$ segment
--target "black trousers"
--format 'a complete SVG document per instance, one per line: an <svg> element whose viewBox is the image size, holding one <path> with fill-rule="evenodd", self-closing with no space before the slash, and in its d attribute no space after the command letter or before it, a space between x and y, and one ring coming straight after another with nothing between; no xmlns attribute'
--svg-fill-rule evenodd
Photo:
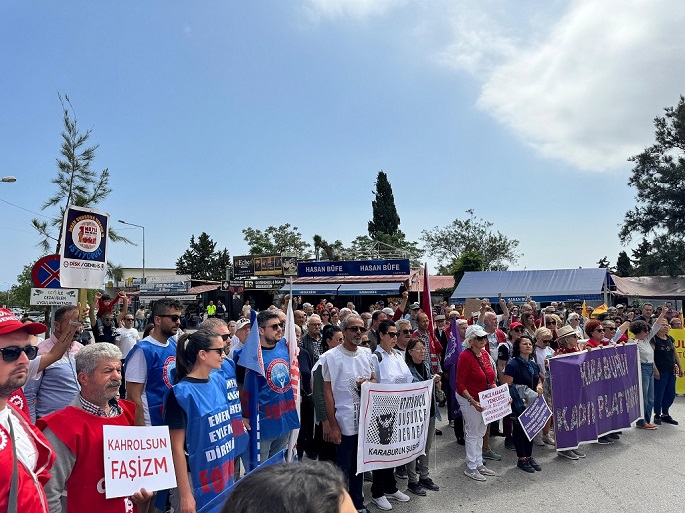
<svg viewBox="0 0 685 513"><path fill-rule="evenodd" d="M532 456L532 450L533 442L528 440L518 420L519 419L514 419L512 425L513 423L513 440L516 450L517 455L519 458L528 457Z"/></svg>

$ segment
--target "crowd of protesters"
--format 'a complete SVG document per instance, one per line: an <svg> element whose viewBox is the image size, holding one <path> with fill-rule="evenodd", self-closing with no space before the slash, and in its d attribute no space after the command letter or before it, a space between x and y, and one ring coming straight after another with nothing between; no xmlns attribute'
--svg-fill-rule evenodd
<svg viewBox="0 0 685 513"><path fill-rule="evenodd" d="M504 449L516 452L516 467L529 475L542 470L533 453L535 447L555 446L552 418L532 441L525 436L518 418L526 404L540 396L552 407L548 358L627 342L629 330L638 345L645 417L637 421L637 428L655 431L661 424L679 424L669 413L675 397L676 377L684 375L669 329L682 328L682 317L667 303L656 309L648 302L638 309L619 305L594 311L583 304L554 303L541 309L532 299L522 304L482 301L477 312L464 312L464 305L442 304L425 313L418 303L409 304L407 291L386 306L381 300L360 313L352 302L341 309L326 301L295 304L292 314L298 347L300 415L296 411L285 332L287 311L273 306L258 313L253 326L247 306L239 320L227 322L224 305L210 301L192 333L179 329L189 315L176 300L155 302L148 316L144 308L130 313L125 293L113 299L99 293L92 308L61 307L56 310L51 336L43 341L36 336L48 331L44 324L19 321L11 312L0 308L0 457L4 462L0 475L0 510L28 512L97 510L119 512L164 510L191 513L228 496L222 511L366 511L363 480L371 480L371 501L379 510L392 510L392 501L406 502L441 489L430 477L431 444L442 432L435 425L446 405L448 424L465 451L465 476L479 482L497 474L486 462L503 459L490 443L491 436L504 436ZM433 391L425 453L405 466L356 473L360 386L366 381L397 384L431 380ZM155 495L143 489L125 498L107 499L103 492L103 425L169 426L177 489ZM256 464L246 452L251 407L259 409L260 453L256 456L261 463L286 448L291 432L298 428L297 455L304 462L260 468L243 478L229 495L226 491L239 478L241 461L248 471ZM489 425L484 424L479 393L502 384L510 385L513 414ZM267 375L253 376L246 360L246 344L250 332L257 332ZM456 326L463 347L452 383L444 361L452 326ZM209 435L203 418L222 418L231 427ZM89 317L96 343L81 344L82 320ZM558 451L559 456L573 460L587 457L580 449ZM621 438L619 432L600 437L597 443L612 444ZM289 481L301 483L299 492L285 485ZM150 320L140 341L145 318ZM218 451L222 443L233 451ZM203 455L217 451L211 461ZM407 478L406 495L400 483Z"/></svg>

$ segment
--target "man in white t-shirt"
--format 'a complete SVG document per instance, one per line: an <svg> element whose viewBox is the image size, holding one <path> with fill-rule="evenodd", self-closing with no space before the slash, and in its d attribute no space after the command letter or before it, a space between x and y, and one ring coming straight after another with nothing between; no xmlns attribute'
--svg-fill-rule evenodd
<svg viewBox="0 0 685 513"><path fill-rule="evenodd" d="M165 298L154 303L152 310L152 319L154 326L149 336L132 347L125 362L125 374L127 399L136 404L136 426L164 425L162 413L164 395L173 384L173 378L175 373L176 343L174 337L179 330L181 318L182 306L179 301Z"/></svg>
<svg viewBox="0 0 685 513"><path fill-rule="evenodd" d="M244 345L250 332L251 326L250 320L246 318L241 318L236 322L235 333L231 338L228 354L229 358L233 359L233 355L236 350L242 348Z"/></svg>
<svg viewBox="0 0 685 513"><path fill-rule="evenodd" d="M324 439L338 445L336 460L337 465L346 475L350 494L357 510L364 510L363 474L357 474L357 450L360 397L361 384L366 381L375 381L370 349L359 347L365 329L364 322L358 314L349 314L341 324L344 338L342 344L327 352L322 368L325 407L330 430L324 433Z"/></svg>
<svg viewBox="0 0 685 513"><path fill-rule="evenodd" d="M122 383L120 389L120 398L126 398L125 372L124 370L123 363L130 351L140 339L140 333L134 326L135 322L135 318L133 314L126 311L122 320L123 327L118 327L116 330L116 344L119 348L122 354Z"/></svg>

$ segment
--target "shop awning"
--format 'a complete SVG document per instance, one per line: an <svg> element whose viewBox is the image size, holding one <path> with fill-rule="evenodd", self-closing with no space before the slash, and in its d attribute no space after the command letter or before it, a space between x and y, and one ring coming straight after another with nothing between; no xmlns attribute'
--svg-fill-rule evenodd
<svg viewBox="0 0 685 513"><path fill-rule="evenodd" d="M613 275L611 276L616 285L615 293L619 295L634 297L671 299L685 297L685 276L672 277L664 276L630 277L623 278Z"/></svg>
<svg viewBox="0 0 685 513"><path fill-rule="evenodd" d="M301 284L293 283L292 289L293 295L333 295L337 294L339 284L333 284L331 283L327 284L321 283L307 283ZM290 293L290 286L287 285L282 287L280 291L282 293Z"/></svg>
<svg viewBox="0 0 685 513"><path fill-rule="evenodd" d="M534 300L539 302L597 300L603 299L604 284L612 285L611 277L606 269L597 268L595 269L567 269L555 270L466 272L451 297L452 302L461 302L469 298L486 298L495 303L498 299L498 293L502 293L504 299L516 302L523 302L528 294Z"/></svg>
<svg viewBox="0 0 685 513"><path fill-rule="evenodd" d="M399 289L401 282L382 282L360 283L342 283L338 289L338 295L381 295L385 296L394 294L399 296Z"/></svg>

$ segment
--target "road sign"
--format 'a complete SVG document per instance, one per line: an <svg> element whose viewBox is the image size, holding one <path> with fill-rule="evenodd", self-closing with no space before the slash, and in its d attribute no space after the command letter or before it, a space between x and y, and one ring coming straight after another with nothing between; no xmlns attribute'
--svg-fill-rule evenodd
<svg viewBox="0 0 685 513"><path fill-rule="evenodd" d="M34 286L38 288L61 288L60 281L60 257L57 253L53 255L48 255L38 260L32 269L31 275Z"/></svg>
<svg viewBox="0 0 685 513"><path fill-rule="evenodd" d="M76 306L78 299L78 289L47 289L31 288L30 305L39 306L56 306L71 305Z"/></svg>

